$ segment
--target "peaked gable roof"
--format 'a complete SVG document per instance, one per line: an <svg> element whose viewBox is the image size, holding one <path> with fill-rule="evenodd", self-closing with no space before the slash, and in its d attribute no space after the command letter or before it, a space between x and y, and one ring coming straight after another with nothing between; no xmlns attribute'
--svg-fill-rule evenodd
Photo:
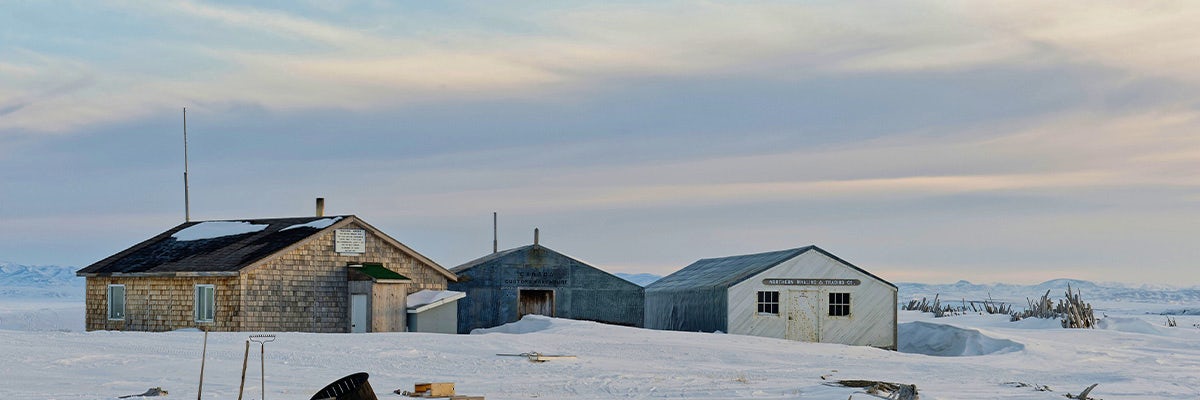
<svg viewBox="0 0 1200 400"><path fill-rule="evenodd" d="M467 262L458 266L451 268L450 271L456 274L459 274L476 266L484 264L496 259L524 250L532 248L534 245L525 246L499 251Z"/></svg>
<svg viewBox="0 0 1200 400"><path fill-rule="evenodd" d="M896 289L895 285L849 263L814 245L785 250L745 255L717 258L701 259L647 286L646 290L656 290L707 287L729 287L809 251L816 251L877 280Z"/></svg>
<svg viewBox="0 0 1200 400"><path fill-rule="evenodd" d="M117 274L146 275L235 275L245 268L255 266L277 254L302 243L324 231L339 228L353 222L358 222L389 242L452 279L454 275L437 264L391 238L352 215L335 216L207 221L186 222L127 249L77 271L78 276L97 276Z"/></svg>
<svg viewBox="0 0 1200 400"><path fill-rule="evenodd" d="M591 264L538 244L532 244L501 251L478 258L455 267L451 268L450 271L456 274L460 274L475 267L500 259L513 254L526 253L533 251L545 251L568 259L607 275L623 283L627 283L640 288L641 286L608 272L596 267Z"/></svg>

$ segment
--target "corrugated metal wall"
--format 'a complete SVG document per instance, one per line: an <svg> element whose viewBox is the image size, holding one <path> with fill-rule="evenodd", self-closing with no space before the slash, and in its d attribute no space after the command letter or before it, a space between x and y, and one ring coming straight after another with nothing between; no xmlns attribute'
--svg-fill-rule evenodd
<svg viewBox="0 0 1200 400"><path fill-rule="evenodd" d="M466 297L459 300L458 333L469 333L472 329L493 327L518 320L518 303L520 289L553 290L554 317L595 321L630 326L643 326L644 294L642 287L541 246L528 246L459 272L459 282L450 283L449 290L466 292Z"/></svg>
<svg viewBox="0 0 1200 400"><path fill-rule="evenodd" d="M645 292L645 310L644 327L652 329L701 332L727 331L727 302L726 289L718 287L696 288L681 288L655 289L652 284Z"/></svg>

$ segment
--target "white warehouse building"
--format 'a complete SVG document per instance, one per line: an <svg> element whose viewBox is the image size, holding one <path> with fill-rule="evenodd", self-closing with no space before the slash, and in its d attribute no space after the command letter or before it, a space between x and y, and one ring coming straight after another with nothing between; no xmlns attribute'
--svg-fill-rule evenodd
<svg viewBox="0 0 1200 400"><path fill-rule="evenodd" d="M714 332L781 338L801 341L873 346L895 350L897 345L897 287L890 283L815 246L764 253L699 260L645 288L645 327L650 329Z"/></svg>

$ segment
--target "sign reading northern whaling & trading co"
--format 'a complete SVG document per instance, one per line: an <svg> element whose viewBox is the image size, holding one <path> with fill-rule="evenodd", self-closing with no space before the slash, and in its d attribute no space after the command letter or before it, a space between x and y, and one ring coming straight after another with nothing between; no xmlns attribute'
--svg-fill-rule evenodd
<svg viewBox="0 0 1200 400"><path fill-rule="evenodd" d="M857 279L837 279L821 278L797 279L775 278L767 278L762 280L764 285L800 286L857 286L861 284L861 281Z"/></svg>

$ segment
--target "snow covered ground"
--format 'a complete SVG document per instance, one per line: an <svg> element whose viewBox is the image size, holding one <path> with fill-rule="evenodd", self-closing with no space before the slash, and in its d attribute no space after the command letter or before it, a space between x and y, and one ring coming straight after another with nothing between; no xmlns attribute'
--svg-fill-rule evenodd
<svg viewBox="0 0 1200 400"><path fill-rule="evenodd" d="M1200 310L1200 302L1188 289L1091 286L1072 280L1072 287L1083 285L1084 300L1096 303L1101 330L1066 330L1053 320L1008 321L1006 316L972 315L938 318L915 312L900 312L900 352L829 344L804 343L735 335L655 331L535 316L470 336L408 333L354 334L277 333L278 340L266 346L266 393L271 399L307 399L328 383L357 371L370 372L370 383L380 399L403 399L391 391L427 381L454 381L460 394L486 395L488 399L731 398L780 399L874 399L861 390L828 385L836 379L864 379L916 384L922 399L1062 399L1094 383L1100 384L1090 395L1103 399L1200 399L1200 316L1182 310ZM111 399L160 387L169 391L169 398L194 398L198 386L203 332L84 332L81 281L48 269L28 269L7 265L10 279L0 293L0 399ZM203 392L205 398L236 398L247 333L210 333ZM939 293L948 301L991 297L1022 305L1025 297L1039 296L1049 288L1056 299L1067 281L1051 281L1050 287L959 283L947 285L901 284L901 300ZM495 354L533 352L576 355L577 359L535 363ZM253 346L247 375L246 398L259 399L258 347ZM1167 328L1164 313L1174 314L1179 327ZM1052 391L1036 391L1034 386L1048 386Z"/></svg>
<svg viewBox="0 0 1200 400"><path fill-rule="evenodd" d="M656 331L534 316L478 335L449 335L406 333L354 334L278 333L278 340L266 346L266 387L268 399L306 399L331 381L360 370L371 374L370 383L380 399L403 398L391 393L393 389L410 389L413 382L454 381L459 393L485 395L490 399L575 398L587 399L647 398L872 399L860 390L826 385L834 379L864 379L916 384L923 399L1056 399L1100 382L1092 397L1111 399L1195 399L1200 395L1200 330L1181 320L1180 327L1169 328L1134 317L1109 316L1101 330L1068 330L1059 328L1056 321L1030 320L1012 323L1002 316L963 316L933 319L929 314L901 312L901 349L921 354L828 344L816 344L734 335ZM175 398L193 398L197 392L203 333L185 331L164 333L27 331L1 330L0 341L0 399L108 399L161 386ZM246 333L210 333L203 395L208 398L236 398ZM534 363L495 354L531 352L577 355L578 359ZM257 347L252 347L246 398L259 398ZM1041 392L1017 383L1049 386L1053 392Z"/></svg>

